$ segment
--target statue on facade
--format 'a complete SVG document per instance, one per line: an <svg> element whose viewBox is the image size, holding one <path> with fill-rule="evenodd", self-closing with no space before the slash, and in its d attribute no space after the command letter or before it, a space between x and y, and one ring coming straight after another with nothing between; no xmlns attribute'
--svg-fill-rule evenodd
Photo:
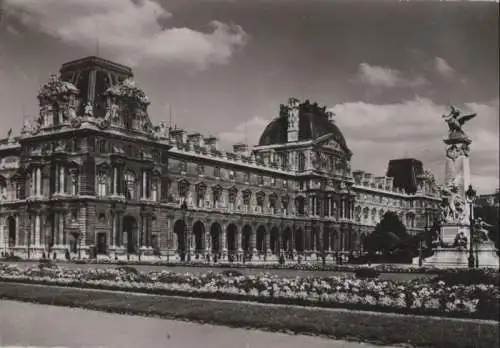
<svg viewBox="0 0 500 348"><path fill-rule="evenodd" d="M449 129L449 138L468 138L463 129L464 124L473 118L478 114L475 113L462 115L461 111L456 108L452 105L451 107L450 114L442 116L445 121L448 125Z"/></svg>
<svg viewBox="0 0 500 348"><path fill-rule="evenodd" d="M87 117L92 118L93 116L93 107L90 101L85 104L84 111L84 117Z"/></svg>
<svg viewBox="0 0 500 348"><path fill-rule="evenodd" d="M40 130L40 124L38 119L33 119L35 120L26 120L23 125L22 132L23 134L27 134L36 135Z"/></svg>
<svg viewBox="0 0 500 348"><path fill-rule="evenodd" d="M158 126L155 126L153 130L153 134L155 138L160 139L168 139L169 137L169 128L166 122L162 121L161 121Z"/></svg>
<svg viewBox="0 0 500 348"><path fill-rule="evenodd" d="M194 206L193 205L193 196L191 190L189 190L188 194L187 192L186 203L188 207Z"/></svg>
<svg viewBox="0 0 500 348"><path fill-rule="evenodd" d="M7 135L8 141L8 143L13 143L15 142L15 138L13 134L12 128L10 128Z"/></svg>

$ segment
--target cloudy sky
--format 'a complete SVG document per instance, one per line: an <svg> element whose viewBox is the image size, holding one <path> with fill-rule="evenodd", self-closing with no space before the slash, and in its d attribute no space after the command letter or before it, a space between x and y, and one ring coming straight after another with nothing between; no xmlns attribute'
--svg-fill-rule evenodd
<svg viewBox="0 0 500 348"><path fill-rule="evenodd" d="M254 145L267 122L277 115L281 103L291 96L310 99L328 105L336 114L336 120L353 152L353 167L384 175L389 159L401 157L414 157L419 159L440 178L444 170L444 147L442 140L448 130L441 117L451 103L479 115L465 127L472 139L472 161L473 182L482 193L499 187L499 103L498 2L359 1L307 0L3 0L3 12L0 23L0 115L5 133L9 127L20 130L23 116L37 113L36 93L40 85L66 61L94 54L132 66L138 83L152 99L150 114L153 121L168 120L171 109L175 124L186 129L219 136L225 146L241 140Z"/></svg>

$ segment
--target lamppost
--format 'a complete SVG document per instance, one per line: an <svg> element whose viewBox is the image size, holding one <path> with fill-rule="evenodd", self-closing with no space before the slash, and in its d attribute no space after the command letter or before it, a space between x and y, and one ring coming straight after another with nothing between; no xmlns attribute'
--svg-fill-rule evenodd
<svg viewBox="0 0 500 348"><path fill-rule="evenodd" d="M425 223L424 232L424 236L419 238L419 266L420 268L423 264L423 255L422 246L424 238L427 238L428 230L429 210L428 212L427 205L425 205L424 212Z"/></svg>
<svg viewBox="0 0 500 348"><path fill-rule="evenodd" d="M469 250L468 264L469 268L474 268L475 261L473 249L473 245L474 223L474 218L473 213L474 201L476 197L476 192L472 187L470 184L465 194L470 207L469 216L469 226L470 224L469 241L470 245Z"/></svg>

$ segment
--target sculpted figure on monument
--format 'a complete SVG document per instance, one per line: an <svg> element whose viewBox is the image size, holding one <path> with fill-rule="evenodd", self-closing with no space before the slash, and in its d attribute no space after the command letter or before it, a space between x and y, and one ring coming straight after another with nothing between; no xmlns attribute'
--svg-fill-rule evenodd
<svg viewBox="0 0 500 348"><path fill-rule="evenodd" d="M466 223L467 217L466 205L464 199L460 195L458 191L458 187L455 185L451 185L451 186L442 190L443 200L441 217L443 222L452 223Z"/></svg>
<svg viewBox="0 0 500 348"><path fill-rule="evenodd" d="M442 116L445 121L449 127L449 138L467 138L467 136L463 130L463 126L466 122L470 120L476 116L476 114L470 114L462 115L461 111L453 106L451 106L450 114Z"/></svg>
<svg viewBox="0 0 500 348"><path fill-rule="evenodd" d="M93 117L93 107L91 103L89 102L87 102L84 108L84 116L87 117Z"/></svg>

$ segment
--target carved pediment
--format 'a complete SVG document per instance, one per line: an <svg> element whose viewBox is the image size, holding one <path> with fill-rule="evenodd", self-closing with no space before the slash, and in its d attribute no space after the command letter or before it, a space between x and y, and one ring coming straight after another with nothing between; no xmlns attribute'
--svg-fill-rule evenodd
<svg viewBox="0 0 500 348"><path fill-rule="evenodd" d="M340 145L336 140L332 139L329 139L319 145L322 147L328 149L337 150L341 149Z"/></svg>
<svg viewBox="0 0 500 348"><path fill-rule="evenodd" d="M61 80L58 75L53 74L49 77L49 81L41 87L37 97L41 100L53 100L62 95L74 94L73 95L79 94L78 88L71 83L66 81Z"/></svg>

